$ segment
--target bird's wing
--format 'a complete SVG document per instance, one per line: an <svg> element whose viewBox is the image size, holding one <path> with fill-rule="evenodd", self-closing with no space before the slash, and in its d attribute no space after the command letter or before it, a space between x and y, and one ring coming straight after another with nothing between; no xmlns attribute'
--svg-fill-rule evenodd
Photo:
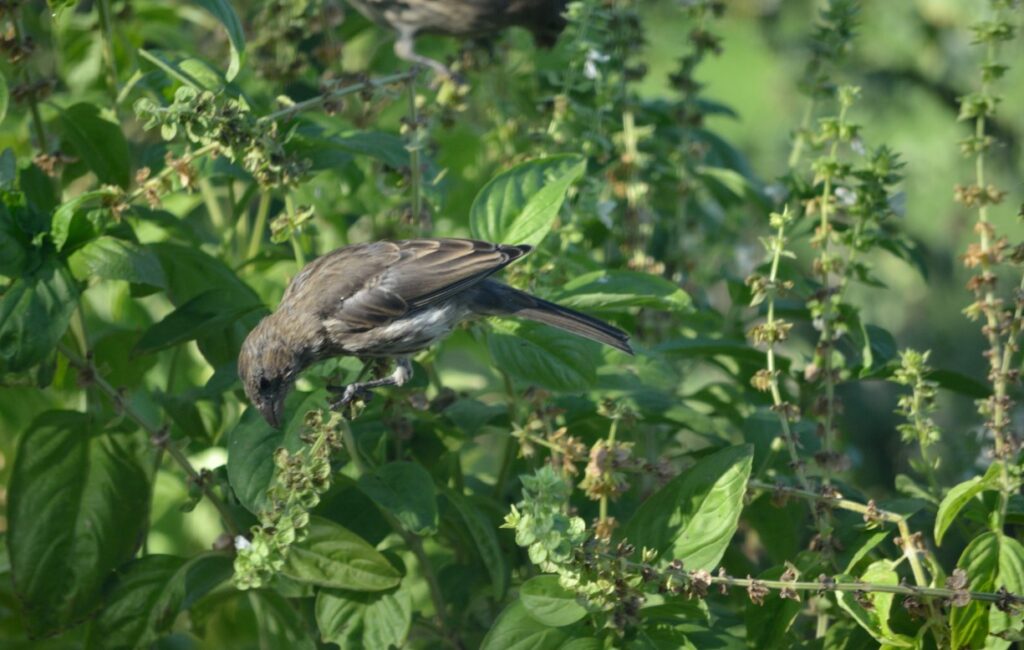
<svg viewBox="0 0 1024 650"><path fill-rule="evenodd" d="M446 299L483 280L529 251L529 246L511 246L464 239L423 239L391 242L385 241L343 248L319 259L309 265L293 281L281 302L300 301L314 308L323 320L339 321L350 331L362 331L383 325L408 313Z"/></svg>

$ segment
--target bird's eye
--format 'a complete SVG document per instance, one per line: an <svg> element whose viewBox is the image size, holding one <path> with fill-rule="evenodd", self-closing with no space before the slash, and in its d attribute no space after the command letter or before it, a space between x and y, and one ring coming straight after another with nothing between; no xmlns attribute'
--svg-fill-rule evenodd
<svg viewBox="0 0 1024 650"><path fill-rule="evenodd" d="M271 382L265 377L261 377L259 380L259 390L262 392L266 392L271 387Z"/></svg>

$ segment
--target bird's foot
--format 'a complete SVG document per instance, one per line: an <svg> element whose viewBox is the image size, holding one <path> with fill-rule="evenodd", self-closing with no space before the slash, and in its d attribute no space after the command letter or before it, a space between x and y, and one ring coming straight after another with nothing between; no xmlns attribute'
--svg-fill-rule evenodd
<svg viewBox="0 0 1024 650"><path fill-rule="evenodd" d="M342 411L351 404L357 400L367 403L373 398L373 394L372 390L363 384L358 383L354 383L346 386L326 386L327 390L336 396L329 400L329 406L331 410L338 411Z"/></svg>

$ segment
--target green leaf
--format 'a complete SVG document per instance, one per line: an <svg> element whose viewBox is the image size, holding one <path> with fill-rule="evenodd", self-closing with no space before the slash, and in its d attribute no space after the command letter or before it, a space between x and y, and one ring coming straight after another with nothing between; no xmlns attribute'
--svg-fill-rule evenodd
<svg viewBox="0 0 1024 650"><path fill-rule="evenodd" d="M388 650L393 647L403 647L410 631L412 620L412 604L410 595L404 591L392 593L356 593L322 589L317 596L315 606L316 620L323 642L336 644L343 650Z"/></svg>
<svg viewBox="0 0 1024 650"><path fill-rule="evenodd" d="M77 289L68 270L52 260L47 260L42 266L31 273L15 280L8 286L0 299L0 372L6 371L17 372L26 370L42 361L52 354L58 342L67 330L71 316L77 305Z"/></svg>
<svg viewBox="0 0 1024 650"><path fill-rule="evenodd" d="M572 640L584 636L580 631L573 628L547 626L533 618L521 601L516 600L504 609L492 626L481 644L481 650L559 650Z"/></svg>
<svg viewBox="0 0 1024 650"><path fill-rule="evenodd" d="M89 647L108 650L148 647L168 632L180 611L231 576L232 565L228 555L211 553L198 556L192 560L168 555L150 555L134 560L118 571L118 577L89 633Z"/></svg>
<svg viewBox="0 0 1024 650"><path fill-rule="evenodd" d="M530 579L523 584L520 589L520 601L532 617L545 625L553 627L561 627L572 624L580 620L587 614L587 610L577 601L575 594L559 584L558 576L552 575L540 575Z"/></svg>
<svg viewBox="0 0 1024 650"><path fill-rule="evenodd" d="M231 81L236 77L240 70L245 47L244 33L241 22L231 4L226 0L195 0L196 4L202 7L212 14L225 27L230 43L230 60L226 76L227 81Z"/></svg>
<svg viewBox="0 0 1024 650"><path fill-rule="evenodd" d="M54 212L51 220L50 233L55 246L58 251L62 250L70 237L76 217L83 215L86 205L100 202L104 199L112 197L114 193L108 189L101 189L83 193L60 205Z"/></svg>
<svg viewBox="0 0 1024 650"><path fill-rule="evenodd" d="M102 118L97 107L88 103L77 103L61 111L59 115L59 123L64 140L72 146L74 154L81 158L101 183L116 185L127 189L131 179L131 164L128 144L119 125Z"/></svg>
<svg viewBox="0 0 1024 650"><path fill-rule="evenodd" d="M994 588L1004 587L1011 593L1019 595L1024 593L1024 546L1016 539L1000 534L1000 543L997 574L993 584ZM990 635L1005 633L1013 630L1016 624L1020 623L1019 615L1015 617L1005 612L1000 611L997 607L989 605L989 617L988 626L989 638L987 648L1007 648L1010 644L994 640Z"/></svg>
<svg viewBox="0 0 1024 650"><path fill-rule="evenodd" d="M622 531L622 535L638 547L646 547L656 550L663 557L681 560L688 570L713 569L718 565L737 527L752 463L753 453L752 444L726 448L700 460L696 465L675 478L642 504Z"/></svg>
<svg viewBox="0 0 1024 650"><path fill-rule="evenodd" d="M448 489L443 492L445 498L453 507L468 530L475 545L475 549L480 555L482 562L489 574L493 588L492 597L498 601L502 599L508 587L508 569L506 557L502 552L495 529L478 508L473 505L468 498L454 490Z"/></svg>
<svg viewBox="0 0 1024 650"><path fill-rule="evenodd" d="M15 277L21 274L28 265L31 246L29 238L22 228L15 214L25 209L23 205L18 205L19 201L12 201L10 207L6 199L0 203L0 276ZM4 149L4 155L10 152L10 149ZM7 199L6 195L0 198Z"/></svg>
<svg viewBox="0 0 1024 650"><path fill-rule="evenodd" d="M67 411L47 411L38 417L20 439L11 477L8 513L10 526L7 541L16 593L21 601L31 635L47 635L66 629L91 613L98 604L101 587L112 571L134 555L148 514L150 487L146 470L141 465L126 436L101 435L88 415Z"/></svg>
<svg viewBox="0 0 1024 650"><path fill-rule="evenodd" d="M470 230L475 238L501 243L538 245L549 231L564 201L568 188L584 174L587 160L577 155L560 155L524 162L495 177L482 188L474 201L470 211Z"/></svg>
<svg viewBox="0 0 1024 650"><path fill-rule="evenodd" d="M358 483L360 489L382 508L390 513L409 531L418 535L428 535L437 531L438 513L434 483L429 473L418 463L400 461L381 466L359 478Z"/></svg>
<svg viewBox="0 0 1024 650"><path fill-rule="evenodd" d="M394 169L400 169L409 165L409 153L405 148L405 143L401 138L393 134L379 131L351 131L339 133L328 138L331 144L340 150L350 154L370 156L378 159Z"/></svg>
<svg viewBox="0 0 1024 650"><path fill-rule="evenodd" d="M766 357L764 352L750 346L747 342L740 340L698 337L691 339L680 339L670 340L655 347L653 351L665 353L677 358L708 358L720 356L731 358L738 362L763 366L766 362Z"/></svg>
<svg viewBox="0 0 1024 650"><path fill-rule="evenodd" d="M774 595L759 606L749 606L745 608L744 617L748 647L768 650L774 648L788 648L792 640L788 632L796 617L805 606L804 602ZM819 575L823 568L820 557L813 552L803 552L793 561L803 578ZM778 580L786 570L786 566L775 566L756 576L761 580Z"/></svg>
<svg viewBox="0 0 1024 650"><path fill-rule="evenodd" d="M493 330L487 333L488 346L497 366L523 382L540 386L553 391L582 391L593 387L601 359L598 344L557 329L532 322L495 322Z"/></svg>
<svg viewBox="0 0 1024 650"><path fill-rule="evenodd" d="M110 280L120 280L162 288L166 288L166 279L159 261L155 255L145 247L137 243L108 236L101 236L75 251L68 259L68 264L73 275L80 280L87 280L93 277Z"/></svg>
<svg viewBox="0 0 1024 650"><path fill-rule="evenodd" d="M855 621L880 643L892 647L915 647L911 638L893 632L889 625L890 614L895 595L890 593L872 592L865 596L874 606L869 610L864 608L856 599L852 592L836 592L838 604L851 615ZM869 565L860 581L876 584L891 585L899 585L899 577L891 560L880 560Z"/></svg>
<svg viewBox="0 0 1024 650"><path fill-rule="evenodd" d="M975 538L964 550L956 565L967 573L968 580L967 589L979 591L994 591L998 572L1003 536L995 532L986 532ZM949 620L952 633L952 648L979 648L985 645L989 631L989 604L971 600L966 606L952 608Z"/></svg>
<svg viewBox="0 0 1024 650"><path fill-rule="evenodd" d="M301 583L325 587L358 591L380 591L389 589L399 584L401 577L398 571L385 557L359 536L338 524L326 519L314 516L310 520L307 537L291 547L283 572L288 577Z"/></svg>
<svg viewBox="0 0 1024 650"><path fill-rule="evenodd" d="M940 504L936 515L934 532L936 544L940 545L946 532L964 506L982 492L988 490L998 489L998 482L1001 469L1001 462L996 461L990 465L985 475L981 477L974 477L951 488L942 500Z"/></svg>
<svg viewBox="0 0 1024 650"><path fill-rule="evenodd" d="M750 179L735 170L721 167L699 166L696 171L698 175L713 193L717 195L724 204L736 204L741 203L745 200L750 200L759 203L763 206L770 205L759 188L752 183Z"/></svg>
<svg viewBox="0 0 1024 650"><path fill-rule="evenodd" d="M554 299L560 304L582 310L621 310L634 307L642 307L672 311L683 311L691 307L691 298L681 287L662 277L634 271L612 270L601 270L582 275L565 284Z"/></svg>
<svg viewBox="0 0 1024 650"><path fill-rule="evenodd" d="M211 289L196 296L176 309L145 332L136 345L134 350L136 354L148 354L198 338L214 330L233 324L244 316L264 309L262 304L252 301L251 296L237 293L229 289Z"/></svg>
<svg viewBox="0 0 1024 650"><path fill-rule="evenodd" d="M992 390L990 385L979 381L963 373L953 370L938 368L929 372L928 379L934 381L943 389L975 399L984 399L992 395Z"/></svg>
<svg viewBox="0 0 1024 650"><path fill-rule="evenodd" d="M297 451L302 443L300 435L305 429L304 418L307 411L326 405L327 397L326 391L315 391L308 393L293 391L286 399L283 429L275 429L268 424L254 407L249 407L227 437L228 457L226 468L229 484L243 506L254 514L258 514L267 501L266 493L276 472L272 454L279 446L291 452Z"/></svg>

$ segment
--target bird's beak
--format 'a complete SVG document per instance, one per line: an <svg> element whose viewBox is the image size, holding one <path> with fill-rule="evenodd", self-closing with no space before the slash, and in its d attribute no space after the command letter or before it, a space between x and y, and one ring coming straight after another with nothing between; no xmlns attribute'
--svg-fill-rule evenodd
<svg viewBox="0 0 1024 650"><path fill-rule="evenodd" d="M284 399L277 400L268 400L259 404L259 411L270 426L276 429L281 427L284 411Z"/></svg>

